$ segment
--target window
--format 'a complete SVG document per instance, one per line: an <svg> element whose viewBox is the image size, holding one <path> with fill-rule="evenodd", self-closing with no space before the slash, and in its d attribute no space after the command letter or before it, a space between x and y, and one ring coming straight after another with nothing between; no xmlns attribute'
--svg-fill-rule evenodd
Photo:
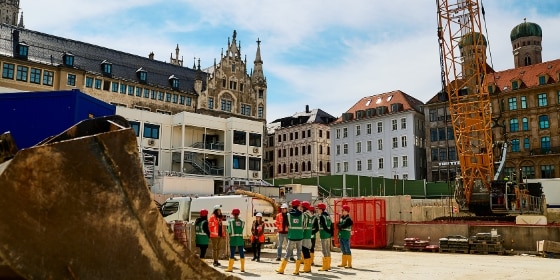
<svg viewBox="0 0 560 280"><path fill-rule="evenodd" d="M369 139L366 143L366 148L367 152L371 152L372 150L372 141L370 140Z"/></svg>
<svg viewBox="0 0 560 280"><path fill-rule="evenodd" d="M259 158L250 157L249 160L249 170L254 171L260 171L261 169L261 159Z"/></svg>
<svg viewBox="0 0 560 280"><path fill-rule="evenodd" d="M136 87L136 95L137 97L141 97L142 95L142 88L138 87Z"/></svg>
<svg viewBox="0 0 560 280"><path fill-rule="evenodd" d="M391 119L392 125L392 130L397 130L397 121L398 120L394 119L392 121Z"/></svg>
<svg viewBox="0 0 560 280"><path fill-rule="evenodd" d="M258 112L257 117L259 118L263 118L264 114L264 108L261 106L258 107Z"/></svg>
<svg viewBox="0 0 560 280"><path fill-rule="evenodd" d="M541 165L541 178L554 178L554 165Z"/></svg>
<svg viewBox="0 0 560 280"><path fill-rule="evenodd" d="M143 137L146 138L159 139L159 131L160 127L159 125L149 124L144 124L144 130Z"/></svg>
<svg viewBox="0 0 560 280"><path fill-rule="evenodd" d="M437 151L439 151L439 160L442 161L446 161L447 159L447 149L443 148L441 148Z"/></svg>
<svg viewBox="0 0 560 280"><path fill-rule="evenodd" d="M434 142L438 140L438 135L437 128L431 128L430 131L430 139L433 143Z"/></svg>
<svg viewBox="0 0 560 280"><path fill-rule="evenodd" d="M401 139L401 146L403 147L407 147L407 138L406 136L402 136Z"/></svg>
<svg viewBox="0 0 560 280"><path fill-rule="evenodd" d="M378 169L382 169L384 168L383 165L384 165L383 158L379 158L378 161Z"/></svg>
<svg viewBox="0 0 560 280"><path fill-rule="evenodd" d="M359 142L356 142L356 153L361 153L361 149L362 145L361 144L363 143Z"/></svg>
<svg viewBox="0 0 560 280"><path fill-rule="evenodd" d="M525 150L529 150L530 148L530 139L528 138L524 138L524 148Z"/></svg>
<svg viewBox="0 0 560 280"><path fill-rule="evenodd" d="M192 98L190 97L186 97L185 105L187 106L191 106L192 100Z"/></svg>
<svg viewBox="0 0 560 280"><path fill-rule="evenodd" d="M522 166L521 169L522 173L524 177L530 179L535 178L535 170L534 166Z"/></svg>
<svg viewBox="0 0 560 280"><path fill-rule="evenodd" d="M545 93L540 93L542 94L538 94L537 99L538 103L538 107L548 106L547 105L547 94Z"/></svg>
<svg viewBox="0 0 560 280"><path fill-rule="evenodd" d="M289 134L289 140L292 141L293 139L293 134L291 131Z"/></svg>
<svg viewBox="0 0 560 280"><path fill-rule="evenodd" d="M401 118L401 129L406 129L407 126L406 122L406 118Z"/></svg>
<svg viewBox="0 0 560 280"><path fill-rule="evenodd" d="M222 87L225 88L226 88L226 79L224 79L226 78L222 79Z"/></svg>
<svg viewBox="0 0 560 280"><path fill-rule="evenodd" d="M28 67L22 66L17 66L17 69L16 80L21 81L27 82L28 72Z"/></svg>
<svg viewBox="0 0 560 280"><path fill-rule="evenodd" d="M439 141L443 141L446 140L446 134L445 136L446 128L444 128L440 127L439 129L438 127L438 139Z"/></svg>
<svg viewBox="0 0 560 280"><path fill-rule="evenodd" d="M340 129L336 129L336 139L340 139L340 137L341 133L339 132L341 132ZM306 133L304 132L303 132L304 134ZM306 137L301 137L304 138Z"/></svg>
<svg viewBox="0 0 560 280"><path fill-rule="evenodd" d="M378 139L378 150L382 150L383 148L383 140L382 139Z"/></svg>
<svg viewBox="0 0 560 280"><path fill-rule="evenodd" d="M16 48L18 58L25 59L29 58L28 57L28 50L29 46L24 43L19 43Z"/></svg>
<svg viewBox="0 0 560 280"><path fill-rule="evenodd" d="M437 119L437 113L436 109L429 109L429 121L432 122L436 121Z"/></svg>
<svg viewBox="0 0 560 280"><path fill-rule="evenodd" d="M231 100L222 99L221 102L221 109L222 111L231 112L232 102Z"/></svg>
<svg viewBox="0 0 560 280"><path fill-rule="evenodd" d="M431 151L431 160L434 161L438 161L439 159L438 154L438 150L437 148L433 148Z"/></svg>
<svg viewBox="0 0 560 280"><path fill-rule="evenodd" d="M457 159L457 155L456 148L454 147L450 147L448 150L448 159L451 161L456 161Z"/></svg>
<svg viewBox="0 0 560 280"><path fill-rule="evenodd" d="M549 152L551 147L550 138L549 136L543 136L545 137L541 137L541 149L543 153L545 153Z"/></svg>
<svg viewBox="0 0 560 280"><path fill-rule="evenodd" d="M508 98L509 111L510 110L517 110L517 98L515 97L511 97L513 98Z"/></svg>
<svg viewBox="0 0 560 280"><path fill-rule="evenodd" d="M94 85L95 89L101 89L102 85L102 80L100 79L95 79L95 81ZM47 72L46 70L45 72Z"/></svg>
<svg viewBox="0 0 560 280"><path fill-rule="evenodd" d="M343 128L343 138L347 138L348 134L348 129L347 128Z"/></svg>
<svg viewBox="0 0 560 280"><path fill-rule="evenodd" d="M119 86L118 82L112 82L111 87L112 92L118 92L118 86Z"/></svg>
<svg viewBox="0 0 560 280"><path fill-rule="evenodd" d="M511 151L514 152L519 152L520 150L520 143L519 139L512 139L511 142Z"/></svg>
<svg viewBox="0 0 560 280"><path fill-rule="evenodd" d="M258 98L262 99L263 97L264 99L264 91L263 89L259 89L258 92Z"/></svg>
<svg viewBox="0 0 560 280"><path fill-rule="evenodd" d="M233 143L235 144L242 145L246 145L246 132L242 131L234 131L233 139Z"/></svg>
<svg viewBox="0 0 560 280"><path fill-rule="evenodd" d="M402 176L403 178L403 180L408 180L408 174L404 173Z"/></svg>
<svg viewBox="0 0 560 280"><path fill-rule="evenodd" d="M373 163L372 159L368 159L367 162L367 170L371 170L373 169L373 165L372 161Z"/></svg>
<svg viewBox="0 0 560 280"><path fill-rule="evenodd" d="M241 113L242 115L251 116L251 106L246 104L241 104Z"/></svg>
<svg viewBox="0 0 560 280"><path fill-rule="evenodd" d="M348 167L348 162L343 162L343 172L348 172L349 168Z"/></svg>
<svg viewBox="0 0 560 280"><path fill-rule="evenodd" d="M336 145L336 155L340 155L340 145ZM305 154L305 145L302 149L302 154Z"/></svg>
<svg viewBox="0 0 560 280"><path fill-rule="evenodd" d="M371 124L366 124L366 132L367 134L371 134L372 133Z"/></svg>
<svg viewBox="0 0 560 280"><path fill-rule="evenodd" d="M209 109L213 109L214 107L214 101L212 97L209 97L208 100L208 107Z"/></svg>
<svg viewBox="0 0 560 280"><path fill-rule="evenodd" d="M112 73L112 64L104 60L101 64L101 67L103 75L105 75L110 76Z"/></svg>
<svg viewBox="0 0 560 280"><path fill-rule="evenodd" d="M348 154L348 144L344 143L346 144L343 144L343 154Z"/></svg>
<svg viewBox="0 0 560 280"><path fill-rule="evenodd" d="M330 139L330 131L327 130L326 133L326 139Z"/></svg>
<svg viewBox="0 0 560 280"><path fill-rule="evenodd" d="M510 132L515 132L519 131L518 119L510 119Z"/></svg>
<svg viewBox="0 0 560 280"><path fill-rule="evenodd" d="M232 90L236 90L237 86L237 82L235 81L230 81L230 89Z"/></svg>
<svg viewBox="0 0 560 280"><path fill-rule="evenodd" d="M141 68L136 71L138 79L141 84L146 84L147 82L147 71Z"/></svg>
<svg viewBox="0 0 560 280"><path fill-rule="evenodd" d="M526 96L522 96L520 97L521 105L521 109L526 109L527 107L527 105Z"/></svg>
<svg viewBox="0 0 560 280"><path fill-rule="evenodd" d="M8 63L4 63L3 66L3 72L2 77L5 79L13 79L14 77L14 73L15 65L13 64Z"/></svg>
<svg viewBox="0 0 560 280"><path fill-rule="evenodd" d="M52 86L53 84L54 76L54 72L45 70L44 72L43 70L43 85Z"/></svg>
<svg viewBox="0 0 560 280"><path fill-rule="evenodd" d="M319 138L322 138L323 136L323 131L319 129L318 131L319 133ZM297 140L297 135L296 138Z"/></svg>
<svg viewBox="0 0 560 280"><path fill-rule="evenodd" d="M356 128L356 136L359 136L361 133L361 125L356 125L355 130Z"/></svg>
<svg viewBox="0 0 560 280"><path fill-rule="evenodd" d="M398 168L398 164L399 160L398 157L393 157L393 168Z"/></svg>
<svg viewBox="0 0 560 280"><path fill-rule="evenodd" d="M73 55L69 53L64 53L63 58L63 64L66 66L73 67L74 65L74 55Z"/></svg>
<svg viewBox="0 0 560 280"><path fill-rule="evenodd" d="M138 122L133 121L129 121L130 124L137 138L139 135L140 127L140 123Z"/></svg>
<svg viewBox="0 0 560 280"><path fill-rule="evenodd" d="M135 87L131 85L128 85L128 95L134 96L132 95L134 95L134 91Z"/></svg>
<svg viewBox="0 0 560 280"><path fill-rule="evenodd" d="M512 90L517 90L519 88L519 84L518 81L513 81L512 84Z"/></svg>
<svg viewBox="0 0 560 280"><path fill-rule="evenodd" d="M527 117L523 117L522 120L522 129L523 131L527 131L529 130L529 126L528 119Z"/></svg>
<svg viewBox="0 0 560 280"><path fill-rule="evenodd" d="M339 173L341 172L341 167L339 162L337 162L336 165L336 172Z"/></svg>
<svg viewBox="0 0 560 280"><path fill-rule="evenodd" d="M362 171L362 162L361 160L357 160L356 163L356 171Z"/></svg>
<svg viewBox="0 0 560 280"><path fill-rule="evenodd" d="M35 68L31 68L30 75L30 82L36 84L40 84L41 80L41 74L42 70L40 69ZM88 86L91 87L91 86L92 85Z"/></svg>
<svg viewBox="0 0 560 280"><path fill-rule="evenodd" d="M246 164L246 158L243 156L238 156L234 155L233 158L233 169L247 169L245 168Z"/></svg>
<svg viewBox="0 0 560 280"><path fill-rule="evenodd" d="M549 127L549 122L548 115L540 115L539 118L539 128L542 129L548 129Z"/></svg>
<svg viewBox="0 0 560 280"><path fill-rule="evenodd" d="M378 122L377 125L377 131L378 133L382 133L383 131L383 124L382 122Z"/></svg>
<svg viewBox="0 0 560 280"><path fill-rule="evenodd" d="M127 85L123 83L121 83L120 86L120 93L122 94L126 94Z"/></svg>
<svg viewBox="0 0 560 280"><path fill-rule="evenodd" d="M68 74L67 77L67 85L71 86L75 86L76 80L76 75L72 74Z"/></svg>
<svg viewBox="0 0 560 280"><path fill-rule="evenodd" d="M242 83L239 84L239 89L240 91L244 91L244 84Z"/></svg>
<svg viewBox="0 0 560 280"><path fill-rule="evenodd" d="M451 127L447 127L447 138L448 140L452 140L454 139L454 135L453 128Z"/></svg>
<svg viewBox="0 0 560 280"><path fill-rule="evenodd" d="M544 76L540 76L538 77L539 85L545 85L546 83L546 77Z"/></svg>
<svg viewBox="0 0 560 280"><path fill-rule="evenodd" d="M392 148L398 148L398 139L397 137L393 137L392 140Z"/></svg>
<svg viewBox="0 0 560 280"><path fill-rule="evenodd" d="M91 77L86 77L85 84L86 87L88 88L92 88L93 86L93 78Z"/></svg>
<svg viewBox="0 0 560 280"><path fill-rule="evenodd" d="M257 147L261 147L261 134L255 133L249 133L249 146ZM296 150L297 151L297 147ZM297 152L296 153L297 156Z"/></svg>
<svg viewBox="0 0 560 280"><path fill-rule="evenodd" d="M402 156L402 167L408 167L408 157L406 156Z"/></svg>

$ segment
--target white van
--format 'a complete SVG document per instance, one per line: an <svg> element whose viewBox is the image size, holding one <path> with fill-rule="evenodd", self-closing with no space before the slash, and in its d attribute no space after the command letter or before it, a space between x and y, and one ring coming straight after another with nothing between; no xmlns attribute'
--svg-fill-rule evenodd
<svg viewBox="0 0 560 280"><path fill-rule="evenodd" d="M229 195L225 196L216 196L192 198L190 197L176 197L167 199L162 206L161 211L164 218L168 223L179 220L193 223L199 215L201 209L205 209L209 212L208 216L212 214L214 205L221 205L222 214L228 219L232 218L231 211L235 208L240 209L240 219L245 221L245 227L243 235L246 245L250 245L251 231L251 226L255 218L256 213L262 213L265 224L265 242L271 242L271 238L275 238L276 230L273 213L273 206L268 202L264 200L243 195Z"/></svg>

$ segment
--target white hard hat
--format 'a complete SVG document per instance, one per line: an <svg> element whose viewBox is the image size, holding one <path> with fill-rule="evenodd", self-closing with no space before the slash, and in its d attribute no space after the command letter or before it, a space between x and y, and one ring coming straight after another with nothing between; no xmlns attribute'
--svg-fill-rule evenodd
<svg viewBox="0 0 560 280"><path fill-rule="evenodd" d="M260 213L260 212L256 214L256 217L262 217L263 216L262 213Z"/></svg>
<svg viewBox="0 0 560 280"><path fill-rule="evenodd" d="M219 209L223 206L221 205L217 204L219 205L214 205L213 209L215 210L218 209Z"/></svg>
<svg viewBox="0 0 560 280"><path fill-rule="evenodd" d="M287 210L288 206L286 203L285 203L283 203L280 208L286 208Z"/></svg>

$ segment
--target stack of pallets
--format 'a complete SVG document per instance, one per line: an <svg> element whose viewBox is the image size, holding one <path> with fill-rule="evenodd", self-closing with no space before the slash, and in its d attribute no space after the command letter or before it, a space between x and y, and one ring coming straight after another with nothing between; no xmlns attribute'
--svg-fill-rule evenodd
<svg viewBox="0 0 560 280"><path fill-rule="evenodd" d="M453 235L442 238L439 239L439 252L441 253L445 252L458 253L468 253L469 251L469 240L467 237L459 235Z"/></svg>
<svg viewBox="0 0 560 280"><path fill-rule="evenodd" d="M505 251L503 247L503 240L502 236L497 234L493 235L490 233L478 233L474 236L471 236L469 240L469 249L471 254L488 254L490 253L502 255Z"/></svg>
<svg viewBox="0 0 560 280"><path fill-rule="evenodd" d="M425 240L420 240L419 238L413 237L409 237L411 238L406 238L404 239L405 243L404 248L406 250L415 250L422 251L427 249L426 247L430 245L430 242Z"/></svg>

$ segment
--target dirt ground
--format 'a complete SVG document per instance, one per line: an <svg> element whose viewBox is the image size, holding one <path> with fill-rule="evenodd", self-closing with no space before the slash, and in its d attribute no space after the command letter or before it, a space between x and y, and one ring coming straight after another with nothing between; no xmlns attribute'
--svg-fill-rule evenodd
<svg viewBox="0 0 560 280"><path fill-rule="evenodd" d="M298 276L291 275L296 265L292 262L288 262L284 276L276 273L279 263L276 259L276 249L263 249L260 262L251 261L252 253L246 253L245 273L239 272L239 261L235 261L233 274L243 279L252 279L263 278L267 280L282 279L416 279L428 279L432 280L443 279L535 279L543 280L548 279L559 279L560 265L560 259L544 258L540 256L528 255L517 255L511 256L490 254L486 255L450 253L381 250L366 250L352 249L353 259L353 269L336 268L336 265L340 263L341 253L332 252L332 270L328 272L318 272L319 266L312 267L312 273L302 273ZM316 264L322 260L320 250L315 257ZM228 261L222 260L220 270L225 270ZM212 260L206 260L209 264Z"/></svg>

